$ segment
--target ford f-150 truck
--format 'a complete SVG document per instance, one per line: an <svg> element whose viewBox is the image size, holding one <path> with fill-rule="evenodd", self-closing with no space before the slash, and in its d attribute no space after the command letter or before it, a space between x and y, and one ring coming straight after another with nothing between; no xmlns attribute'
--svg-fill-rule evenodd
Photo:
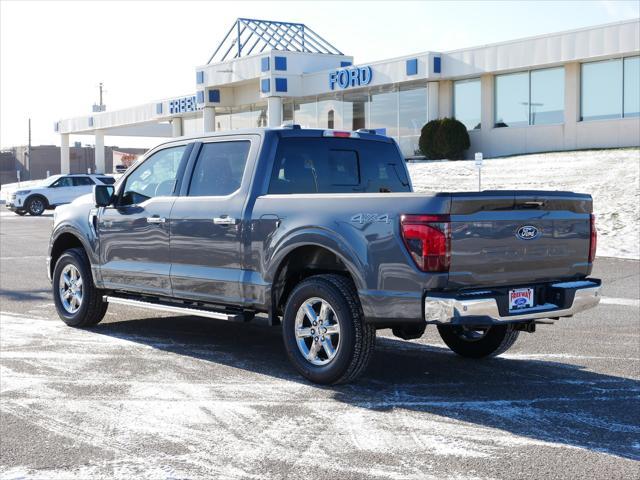
<svg viewBox="0 0 640 480"><path fill-rule="evenodd" d="M95 185L94 192L56 210L47 266L58 316L71 327L89 327L101 322L109 302L226 320L249 321L257 315L268 318L273 325L281 324L285 349L294 367L310 381L327 384L351 381L365 369L373 351L377 329L391 328L395 335L404 339L420 338L428 324L436 325L444 342L459 355L476 359L506 352L522 331L533 332L536 326L595 306L600 300L601 280L590 278L596 247L596 233L590 195L555 191L495 191L421 194L414 193L404 160L394 140L370 131L313 130L290 127L214 133L196 137L176 139L152 149L113 186Z"/></svg>

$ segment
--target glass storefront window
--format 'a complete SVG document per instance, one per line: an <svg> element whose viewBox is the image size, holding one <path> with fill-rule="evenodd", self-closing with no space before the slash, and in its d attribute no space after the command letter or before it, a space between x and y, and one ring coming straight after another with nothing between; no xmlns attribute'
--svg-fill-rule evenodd
<svg viewBox="0 0 640 480"><path fill-rule="evenodd" d="M231 108L231 122L230 129L241 129L261 127L267 127L267 108L266 104L254 104L252 105L247 105Z"/></svg>
<svg viewBox="0 0 640 480"><path fill-rule="evenodd" d="M629 57L624 59L624 100L623 113L624 117L633 117L640 116L640 56L636 56L634 57Z"/></svg>
<svg viewBox="0 0 640 480"><path fill-rule="evenodd" d="M564 67L554 68L531 71L530 77L531 87L530 116L530 125L562 123L564 119Z"/></svg>
<svg viewBox="0 0 640 480"><path fill-rule="evenodd" d="M418 144L422 127L427 123L428 111L427 104L428 100L426 84L421 86L405 87L400 89L398 93L398 115L399 121L398 138L398 142L402 152L407 157L416 155L420 155Z"/></svg>
<svg viewBox="0 0 640 480"><path fill-rule="evenodd" d="M397 91L389 89L390 90L372 91L370 97L369 116L366 122L367 128L378 129L382 129L387 136L398 137L398 95Z"/></svg>
<svg viewBox="0 0 640 480"><path fill-rule="evenodd" d="M356 130L362 128L367 128L366 126L367 111L369 95L367 92L357 93L350 92L343 95L343 128L349 130Z"/></svg>
<svg viewBox="0 0 640 480"><path fill-rule="evenodd" d="M216 131L227 131L232 129L231 124L231 109L227 107L216 107L215 110L215 125Z"/></svg>
<svg viewBox="0 0 640 480"><path fill-rule="evenodd" d="M293 101L285 101L283 104L283 108L282 117L283 123L286 122L293 122L294 118L293 114L294 108Z"/></svg>
<svg viewBox="0 0 640 480"><path fill-rule="evenodd" d="M311 97L304 99L296 99L294 102L294 123L299 125L303 128L317 128L317 102L315 97Z"/></svg>
<svg viewBox="0 0 640 480"><path fill-rule="evenodd" d="M622 79L622 63L620 59L581 64L581 120L593 120L617 118L622 117L622 90L623 86Z"/></svg>
<svg viewBox="0 0 640 480"><path fill-rule="evenodd" d="M336 95L331 97L319 97L317 104L317 125L319 128L338 129L344 128L343 125L343 110L342 95Z"/></svg>
<svg viewBox="0 0 640 480"><path fill-rule="evenodd" d="M527 125L529 124L529 72L518 73L499 75L495 76L495 127L505 127Z"/></svg>
<svg viewBox="0 0 640 480"><path fill-rule="evenodd" d="M466 126L468 130L481 129L481 87L480 78L475 79L454 81L454 117Z"/></svg>

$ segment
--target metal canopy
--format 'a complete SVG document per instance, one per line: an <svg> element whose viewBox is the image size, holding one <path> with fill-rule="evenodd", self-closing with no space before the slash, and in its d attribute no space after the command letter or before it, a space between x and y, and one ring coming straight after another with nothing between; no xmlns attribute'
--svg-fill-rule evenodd
<svg viewBox="0 0 640 480"><path fill-rule="evenodd" d="M209 60L206 64L222 62L228 59L238 58L267 50L273 50L342 55L344 54L310 28L303 24L243 18L238 18L230 29Z"/></svg>

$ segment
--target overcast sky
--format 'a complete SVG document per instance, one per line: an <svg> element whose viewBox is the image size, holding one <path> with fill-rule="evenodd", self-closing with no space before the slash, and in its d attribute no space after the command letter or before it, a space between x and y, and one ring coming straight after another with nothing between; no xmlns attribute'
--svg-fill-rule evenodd
<svg viewBox="0 0 640 480"><path fill-rule="evenodd" d="M61 138L52 131L55 120L90 113L92 104L98 100L98 82L104 82L106 108L112 110L174 96L195 92L195 66L204 64L237 16L305 23L359 63L389 58L427 50L442 51L640 17L639 1L633 1L437 2L387 2L383 1L341 2L279 2L95 1L45 2L0 0L0 143L3 148L27 143L27 118L32 117L32 144L59 144ZM158 140L115 137L106 137L107 145L150 147ZM93 142L93 136L72 136L71 141Z"/></svg>

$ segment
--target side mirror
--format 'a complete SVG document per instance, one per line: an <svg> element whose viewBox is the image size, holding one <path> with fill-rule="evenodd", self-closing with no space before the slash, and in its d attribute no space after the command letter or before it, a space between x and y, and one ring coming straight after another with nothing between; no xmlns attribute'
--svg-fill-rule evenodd
<svg viewBox="0 0 640 480"><path fill-rule="evenodd" d="M111 185L93 185L93 197L94 203L96 207L105 207L111 204L112 202L115 191L115 187Z"/></svg>

